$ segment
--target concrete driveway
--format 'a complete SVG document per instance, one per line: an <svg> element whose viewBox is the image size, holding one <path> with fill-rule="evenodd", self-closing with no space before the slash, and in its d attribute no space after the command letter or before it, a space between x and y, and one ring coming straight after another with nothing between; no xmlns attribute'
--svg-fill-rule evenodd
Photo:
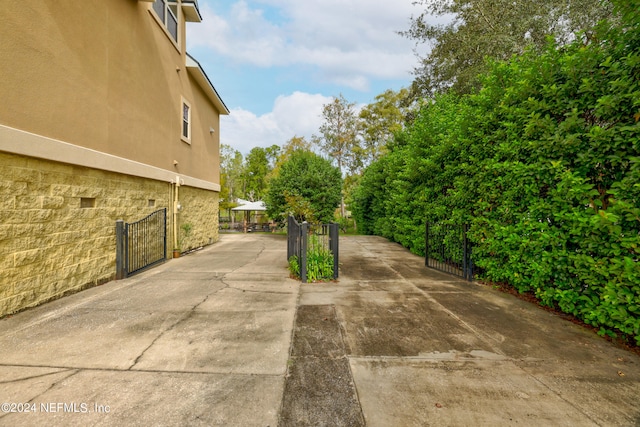
<svg viewBox="0 0 640 427"><path fill-rule="evenodd" d="M425 269L422 259L383 239L365 236L341 238L341 270L339 283L301 285L287 276L285 239L280 235L224 235L218 244L125 280L105 284L0 321L0 425L17 426L48 425L124 425L325 426L526 425L640 425L640 357L615 347L590 332L510 296Z"/></svg>
<svg viewBox="0 0 640 427"><path fill-rule="evenodd" d="M269 236L227 235L218 243L204 250L168 263L129 279L108 283L0 321L0 402L28 403L30 413L0 413L0 425L15 426L51 425L168 426L205 425L276 426L300 284L286 276L286 240Z"/></svg>
<svg viewBox="0 0 640 427"><path fill-rule="evenodd" d="M402 247L377 237L357 236L341 239L341 278L338 284L302 285L300 307L332 307L341 330L344 351L355 386L354 392L362 409L363 423L369 426L494 426L498 425L563 426L640 426L640 356L615 347L595 334L532 305L484 286L457 280L447 275L425 269L424 260L409 253Z"/></svg>

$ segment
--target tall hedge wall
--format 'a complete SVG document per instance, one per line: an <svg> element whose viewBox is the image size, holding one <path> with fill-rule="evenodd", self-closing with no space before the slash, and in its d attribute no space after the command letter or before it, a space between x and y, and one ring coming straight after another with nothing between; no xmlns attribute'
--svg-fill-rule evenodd
<svg viewBox="0 0 640 427"><path fill-rule="evenodd" d="M487 280L509 283L521 292L532 291L546 305L555 306L612 335L616 333L640 341L640 18L635 0L622 13L623 18L615 27L604 22L589 38L559 49L551 43L544 54L526 54L505 62L494 62L478 93L463 97L443 95L424 106L415 122L398 136L388 154L365 171L354 197L354 213L362 232L383 235L423 255L425 220L469 223L475 263Z"/></svg>

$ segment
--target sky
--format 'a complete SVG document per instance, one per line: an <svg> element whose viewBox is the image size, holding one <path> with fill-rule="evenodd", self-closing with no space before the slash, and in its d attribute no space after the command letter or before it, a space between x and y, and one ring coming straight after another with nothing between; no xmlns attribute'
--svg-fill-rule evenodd
<svg viewBox="0 0 640 427"><path fill-rule="evenodd" d="M322 107L341 94L350 102L362 106L374 101L375 96L389 89L397 90L409 86L413 78L412 72L418 61L414 51L414 42L401 36L396 32L408 29L410 17L421 12L420 6L414 6L409 0L198 0L203 22L187 24L187 50L202 66L231 114L221 117L220 141L247 155L252 147L282 146L294 136L303 136L309 140L322 124Z"/></svg>

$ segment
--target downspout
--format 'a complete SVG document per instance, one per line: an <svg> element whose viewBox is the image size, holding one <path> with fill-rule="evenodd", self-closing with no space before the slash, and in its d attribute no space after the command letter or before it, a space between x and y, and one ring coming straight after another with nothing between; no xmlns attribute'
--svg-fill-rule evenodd
<svg viewBox="0 0 640 427"><path fill-rule="evenodd" d="M173 205L173 245L173 249L178 249L178 232L177 217L179 210L179 194L180 180L179 176L176 176L175 185Z"/></svg>

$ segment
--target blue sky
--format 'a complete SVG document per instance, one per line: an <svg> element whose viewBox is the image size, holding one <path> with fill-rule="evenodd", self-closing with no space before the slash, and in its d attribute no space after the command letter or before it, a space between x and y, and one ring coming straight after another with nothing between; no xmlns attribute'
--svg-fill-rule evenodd
<svg viewBox="0 0 640 427"><path fill-rule="evenodd" d="M311 137L320 127L322 106L341 93L350 101L362 105L372 102L375 96L386 90L408 87L412 79L411 71L417 63L412 42L395 33L408 28L410 16L420 14L420 7L407 0L198 0L203 19L202 23L189 23L187 29L187 50L200 62L232 114L221 119L220 142L233 146L245 155L254 146L282 145L294 136Z"/></svg>

